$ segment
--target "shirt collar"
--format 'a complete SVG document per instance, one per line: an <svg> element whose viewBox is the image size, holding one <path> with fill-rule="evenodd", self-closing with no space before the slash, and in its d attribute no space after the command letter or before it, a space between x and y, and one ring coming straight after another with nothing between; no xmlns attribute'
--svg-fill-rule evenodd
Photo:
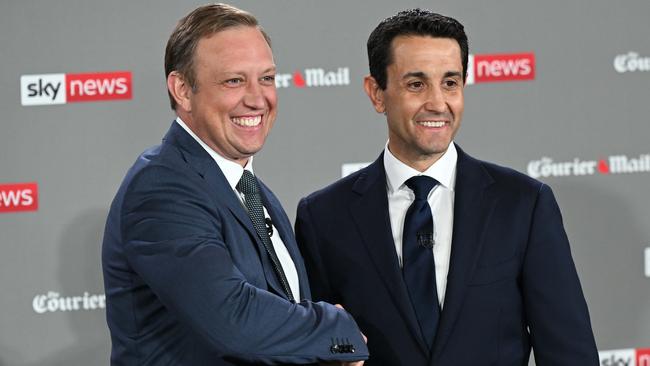
<svg viewBox="0 0 650 366"><path fill-rule="evenodd" d="M441 185L454 192L455 186L457 156L457 151L453 142L451 142L446 152L430 167L426 171L421 172L407 165L395 157L389 150L387 141L384 151L384 165L386 173L389 193L393 193L401 188L408 179L414 176L421 175L429 176L437 180Z"/></svg>
<svg viewBox="0 0 650 366"><path fill-rule="evenodd" d="M234 191L243 174L244 169L253 173L253 156L250 157L245 167L243 167L237 163L224 157L212 149L204 142L184 123L180 117L176 117L176 122L191 136L196 140L213 159L217 164L223 173L229 184Z"/></svg>

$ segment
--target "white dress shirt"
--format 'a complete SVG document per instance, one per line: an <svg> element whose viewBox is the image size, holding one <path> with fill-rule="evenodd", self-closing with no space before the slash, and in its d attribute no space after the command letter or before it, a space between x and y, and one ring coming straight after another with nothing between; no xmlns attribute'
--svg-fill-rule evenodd
<svg viewBox="0 0 650 366"><path fill-rule="evenodd" d="M390 222L396 251L401 268L403 261L402 248L403 228L407 210L415 198L414 193L404 183L413 176L421 175L430 176L440 183L430 191L428 198L428 202L431 208L434 225L434 237L435 243L433 251L435 261L436 281L439 303L443 307L450 259L453 227L454 197L456 174L457 152L453 141L443 156L424 172L413 169L396 158L390 151L387 142L384 152L384 164L387 180L387 188Z"/></svg>
<svg viewBox="0 0 650 366"><path fill-rule="evenodd" d="M213 158L220 168L232 189L240 200L245 210L244 195L237 190L236 187L243 174L244 169L253 173L252 163L254 157L250 157L245 167L243 167L237 163L223 157L212 149L197 136L193 132L178 116L175 121L196 140L209 154ZM285 245L279 235L277 228L273 224L273 232L270 237L275 251L282 267L296 302L300 302L300 293L298 275L295 265ZM264 206L263 206L265 218L271 218Z"/></svg>

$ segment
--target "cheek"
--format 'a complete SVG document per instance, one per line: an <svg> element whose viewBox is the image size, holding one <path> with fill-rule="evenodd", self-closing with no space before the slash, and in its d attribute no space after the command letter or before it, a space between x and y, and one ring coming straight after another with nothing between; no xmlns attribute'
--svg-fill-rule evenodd
<svg viewBox="0 0 650 366"><path fill-rule="evenodd" d="M216 91L211 93L204 101L206 104L213 112L221 114L229 114L236 109L238 105L242 102L244 95L240 90L236 89L228 89L230 90Z"/></svg>
<svg viewBox="0 0 650 366"><path fill-rule="evenodd" d="M387 100L386 107L393 115L401 119L410 119L414 113L417 109L416 105L418 104L414 99L401 95L397 98L392 98L389 100Z"/></svg>
<svg viewBox="0 0 650 366"><path fill-rule="evenodd" d="M462 103L455 105L453 110L456 120L460 121L461 118L463 114L463 105Z"/></svg>
<svg viewBox="0 0 650 366"><path fill-rule="evenodd" d="M273 90L269 90L269 91L265 93L265 98L267 102L270 109L274 109L276 108L278 99L277 98L277 94L274 87L274 89Z"/></svg>
<svg viewBox="0 0 650 366"><path fill-rule="evenodd" d="M402 118L406 124L411 125L409 122L416 120L418 115L424 113L424 114L428 113L424 103L417 101L410 101L410 103L407 103L401 106L401 114Z"/></svg>
<svg viewBox="0 0 650 366"><path fill-rule="evenodd" d="M454 113L460 117L462 115L464 106L464 97L462 93L461 93L452 99L450 104L452 107L454 111Z"/></svg>

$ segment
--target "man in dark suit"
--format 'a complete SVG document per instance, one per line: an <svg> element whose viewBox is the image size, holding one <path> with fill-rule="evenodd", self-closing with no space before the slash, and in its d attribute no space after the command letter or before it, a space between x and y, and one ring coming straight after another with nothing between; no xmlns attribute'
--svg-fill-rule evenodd
<svg viewBox="0 0 650 366"><path fill-rule="evenodd" d="M376 111L386 115L389 139L383 153L369 166L301 200L297 212L296 235L305 260L314 298L342 304L354 317L368 340L370 355L367 365L442 366L527 365L532 346L538 366L598 365L598 357L586 305L563 226L559 208L549 187L516 171L472 158L452 142L461 122L469 45L462 25L454 19L420 9L404 11L382 21L368 38L369 74L363 85Z"/></svg>
<svg viewBox="0 0 650 366"><path fill-rule="evenodd" d="M311 302L306 272L287 217L274 194L252 174L252 156L261 149L276 116L275 66L268 38L251 14L223 4L199 7L179 22L166 45L165 67L171 104L178 117L165 136L161 145L145 151L128 172L112 204L106 226L102 254L107 303L107 320L112 340L111 365L228 365L332 362L361 365L368 354L362 335L352 317L344 310L331 304Z"/></svg>

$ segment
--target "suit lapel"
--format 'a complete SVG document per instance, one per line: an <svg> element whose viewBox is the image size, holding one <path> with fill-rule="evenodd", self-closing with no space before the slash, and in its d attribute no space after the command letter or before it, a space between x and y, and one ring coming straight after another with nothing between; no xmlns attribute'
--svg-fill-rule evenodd
<svg viewBox="0 0 650 366"><path fill-rule="evenodd" d="M350 207L353 219L362 237L369 256L376 267L377 273L381 277L412 334L425 354L429 355L429 348L422 337L414 310L410 302L397 257L391 229L389 214L385 172L383 164L383 153L378 159L360 174L353 187L353 191L359 195L358 199L351 202Z"/></svg>
<svg viewBox="0 0 650 366"><path fill-rule="evenodd" d="M487 223L496 203L496 199L490 193L489 187L492 183L492 179L477 160L470 157L458 148L457 175L455 192L454 215L450 267L447 280L447 285L443 310L433 349L433 360L439 355L450 335L463 304L469 280L473 274L482 245L482 237Z"/></svg>
<svg viewBox="0 0 650 366"><path fill-rule="evenodd" d="M164 138L164 142L172 144L180 149L182 156L191 168L196 171L198 175L204 179L211 190L211 196L221 204L227 208L238 222L244 227L253 241L258 253L268 285L280 296L285 297L284 291L276 276L269 258L262 242L252 224L252 222L242 203L233 191L218 165L202 147L177 123L173 123L170 129Z"/></svg>

